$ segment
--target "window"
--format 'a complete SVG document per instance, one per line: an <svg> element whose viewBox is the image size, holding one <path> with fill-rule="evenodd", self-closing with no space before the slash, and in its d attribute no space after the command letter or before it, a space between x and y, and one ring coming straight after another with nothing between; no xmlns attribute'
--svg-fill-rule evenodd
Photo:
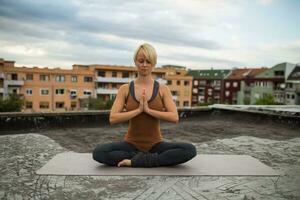
<svg viewBox="0 0 300 200"><path fill-rule="evenodd" d="M93 82L93 78L91 77L84 77L84 82Z"/></svg>
<svg viewBox="0 0 300 200"><path fill-rule="evenodd" d="M184 86L189 86L189 81L184 81Z"/></svg>
<svg viewBox="0 0 300 200"><path fill-rule="evenodd" d="M229 88L230 86L230 82L226 82L225 86L227 87L225 88Z"/></svg>
<svg viewBox="0 0 300 200"><path fill-rule="evenodd" d="M76 101L72 101L71 104L71 109L74 110L77 106L77 102Z"/></svg>
<svg viewBox="0 0 300 200"><path fill-rule="evenodd" d="M26 109L32 109L33 107L33 102L26 101L25 105L26 107Z"/></svg>
<svg viewBox="0 0 300 200"><path fill-rule="evenodd" d="M56 102L55 105L56 108L64 108L64 102Z"/></svg>
<svg viewBox="0 0 300 200"><path fill-rule="evenodd" d="M56 82L64 82L65 80L65 76L63 75L57 75L55 78Z"/></svg>
<svg viewBox="0 0 300 200"><path fill-rule="evenodd" d="M49 81L49 75L40 75L40 81Z"/></svg>
<svg viewBox="0 0 300 200"><path fill-rule="evenodd" d="M291 99L295 99L295 95L293 94L291 94Z"/></svg>
<svg viewBox="0 0 300 200"><path fill-rule="evenodd" d="M211 96L212 94L212 89L210 87L208 90L208 95Z"/></svg>
<svg viewBox="0 0 300 200"><path fill-rule="evenodd" d="M11 80L18 80L18 74L11 74Z"/></svg>
<svg viewBox="0 0 300 200"><path fill-rule="evenodd" d="M189 102L188 101L184 101L183 104L183 106L189 106Z"/></svg>
<svg viewBox="0 0 300 200"><path fill-rule="evenodd" d="M56 95L63 95L64 93L64 89L56 89Z"/></svg>
<svg viewBox="0 0 300 200"><path fill-rule="evenodd" d="M84 90L84 95L87 96L91 96L92 95L92 91L88 90Z"/></svg>
<svg viewBox="0 0 300 200"><path fill-rule="evenodd" d="M205 89L203 88L199 88L199 95L204 96L205 92Z"/></svg>
<svg viewBox="0 0 300 200"><path fill-rule="evenodd" d="M225 96L228 97L229 97L230 93L230 91L225 91Z"/></svg>
<svg viewBox="0 0 300 200"><path fill-rule="evenodd" d="M288 100L290 98L290 94L287 94L286 97Z"/></svg>
<svg viewBox="0 0 300 200"><path fill-rule="evenodd" d="M177 95L177 91L171 91L172 95L175 96Z"/></svg>
<svg viewBox="0 0 300 200"><path fill-rule="evenodd" d="M197 102L198 100L197 96L193 96L192 99L193 102Z"/></svg>
<svg viewBox="0 0 300 200"><path fill-rule="evenodd" d="M103 77L105 77L105 71L101 70L98 71L98 76Z"/></svg>
<svg viewBox="0 0 300 200"><path fill-rule="evenodd" d="M193 88L192 92L195 94L199 93L198 92L198 89L197 88Z"/></svg>
<svg viewBox="0 0 300 200"><path fill-rule="evenodd" d="M156 78L163 78L163 74L158 74L157 73Z"/></svg>
<svg viewBox="0 0 300 200"><path fill-rule="evenodd" d="M71 82L77 82L78 81L77 76L71 76Z"/></svg>
<svg viewBox="0 0 300 200"><path fill-rule="evenodd" d="M122 78L129 78L129 72L122 72Z"/></svg>
<svg viewBox="0 0 300 200"><path fill-rule="evenodd" d="M112 71L112 77L117 77L117 72L116 71Z"/></svg>
<svg viewBox="0 0 300 200"><path fill-rule="evenodd" d="M219 80L214 80L214 85L216 86L220 86L221 85L221 81Z"/></svg>
<svg viewBox="0 0 300 200"><path fill-rule="evenodd" d="M176 101L176 106L179 106L180 104L180 102L178 101Z"/></svg>
<svg viewBox="0 0 300 200"><path fill-rule="evenodd" d="M197 86L198 86L198 80L194 80L194 85Z"/></svg>
<svg viewBox="0 0 300 200"><path fill-rule="evenodd" d="M98 88L107 89L108 87L108 83L97 83Z"/></svg>
<svg viewBox="0 0 300 200"><path fill-rule="evenodd" d="M284 71L276 71L274 72L275 76L284 76Z"/></svg>
<svg viewBox="0 0 300 200"><path fill-rule="evenodd" d="M112 83L112 89L117 89L117 84L116 83Z"/></svg>
<svg viewBox="0 0 300 200"><path fill-rule="evenodd" d="M233 87L237 87L238 85L238 83L237 82L233 82Z"/></svg>
<svg viewBox="0 0 300 200"><path fill-rule="evenodd" d="M32 89L26 89L26 94L28 95L32 95Z"/></svg>
<svg viewBox="0 0 300 200"><path fill-rule="evenodd" d="M42 109L49 109L49 102L40 102L39 104L39 108Z"/></svg>
<svg viewBox="0 0 300 200"><path fill-rule="evenodd" d="M206 85L206 81L204 80L200 80L199 83L201 85Z"/></svg>
<svg viewBox="0 0 300 200"><path fill-rule="evenodd" d="M75 90L70 90L70 95L72 96L76 96L77 95L77 91Z"/></svg>
<svg viewBox="0 0 300 200"><path fill-rule="evenodd" d="M41 89L40 91L41 95L49 95L49 89Z"/></svg>
<svg viewBox="0 0 300 200"><path fill-rule="evenodd" d="M167 80L167 85L172 85L172 80Z"/></svg>
<svg viewBox="0 0 300 200"><path fill-rule="evenodd" d="M26 74L26 80L33 80L33 74Z"/></svg>
<svg viewBox="0 0 300 200"><path fill-rule="evenodd" d="M177 80L177 85L180 85L180 80Z"/></svg>

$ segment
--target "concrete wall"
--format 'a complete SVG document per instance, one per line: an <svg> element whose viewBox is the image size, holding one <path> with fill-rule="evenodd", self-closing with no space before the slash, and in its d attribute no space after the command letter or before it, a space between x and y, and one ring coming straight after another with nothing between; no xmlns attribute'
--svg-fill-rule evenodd
<svg viewBox="0 0 300 200"><path fill-rule="evenodd" d="M0 113L0 132L15 131L31 131L44 129L59 128L85 127L91 127L110 126L109 119L109 115L110 111L109 110L105 111L101 111L67 112L31 113ZM178 112L181 119L192 117L207 116L211 113L211 108L188 108L186 109L178 109Z"/></svg>

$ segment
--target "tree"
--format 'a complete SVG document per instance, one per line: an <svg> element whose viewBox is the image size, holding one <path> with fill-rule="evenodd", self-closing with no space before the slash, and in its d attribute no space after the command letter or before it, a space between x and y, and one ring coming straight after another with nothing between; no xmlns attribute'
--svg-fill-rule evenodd
<svg viewBox="0 0 300 200"><path fill-rule="evenodd" d="M281 103L277 103L274 99L273 95L269 94L266 95L260 98L256 101L256 105L278 105Z"/></svg>
<svg viewBox="0 0 300 200"><path fill-rule="evenodd" d="M95 98L89 97L88 102L88 109L91 110L110 110L113 104L114 100L114 99L106 101L101 98Z"/></svg>
<svg viewBox="0 0 300 200"><path fill-rule="evenodd" d="M21 111L24 104L24 100L23 99L20 95L14 94L10 94L8 98L3 100L1 98L0 101L0 112L19 112Z"/></svg>

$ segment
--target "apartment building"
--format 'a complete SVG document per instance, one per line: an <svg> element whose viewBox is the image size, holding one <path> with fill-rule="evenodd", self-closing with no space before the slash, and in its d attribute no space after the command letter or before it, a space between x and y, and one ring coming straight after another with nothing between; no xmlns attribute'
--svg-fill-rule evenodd
<svg viewBox="0 0 300 200"><path fill-rule="evenodd" d="M237 95L237 104L243 105L244 104L248 105L249 104L255 104L257 99L254 98L254 92L252 92L252 88L254 87L255 83L256 82L260 80L259 78L256 78L256 74L257 75L269 69L265 68L250 68L248 71L243 74L243 78L244 77L240 82L240 89Z"/></svg>
<svg viewBox="0 0 300 200"><path fill-rule="evenodd" d="M196 106L200 104L200 105L204 103L221 103L222 99L222 90L223 80L226 75L231 71L229 70L216 70L212 68L211 69L205 70L189 70L188 74L192 76L193 77L192 94L192 106Z"/></svg>
<svg viewBox="0 0 300 200"><path fill-rule="evenodd" d="M102 99L106 101L109 100L114 99L120 86L123 84L128 83L136 78L138 74L135 67L126 66L108 65L73 65L73 69L83 69L87 68L93 71L95 79L95 87L96 97ZM160 68L155 68L152 74L153 78L163 84L166 84L165 75L167 71Z"/></svg>
<svg viewBox="0 0 300 200"><path fill-rule="evenodd" d="M286 67L289 63L280 63L256 75L254 84L251 88L252 97L251 104L254 104L258 99L263 97L267 95L273 95L274 99L275 102L284 104L285 102L285 87Z"/></svg>
<svg viewBox="0 0 300 200"><path fill-rule="evenodd" d="M192 97L192 85L193 77L189 75L188 76L188 72L185 67L172 65L165 65L161 67L163 68L162 69L166 70L166 74L165 78L167 81L167 85L170 89L172 94L172 97L175 102L177 107L191 107L192 105L191 101Z"/></svg>
<svg viewBox="0 0 300 200"><path fill-rule="evenodd" d="M127 66L105 65L80 65L76 64L72 66L72 69L64 69L56 68L52 69L35 67L31 68L25 67L15 67L15 62L0 59L0 95L4 98L10 94L17 94L23 97L25 101L24 112L57 111L84 110L87 109L87 101L89 97L100 98L106 101L114 99L120 86L133 80L137 77L136 67ZM151 76L162 84L172 83L168 85L172 91L174 100L178 106L191 106L190 95L192 77L187 77L185 69L163 68L156 67Z"/></svg>
<svg viewBox="0 0 300 200"><path fill-rule="evenodd" d="M285 104L290 105L300 105L300 64L296 65L289 65L286 71L287 72L285 90Z"/></svg>
<svg viewBox="0 0 300 200"><path fill-rule="evenodd" d="M81 99L87 98L90 96L95 97L94 73L88 69L68 70L56 68L55 69L41 68L35 67L31 68L23 67L15 67L13 63L10 65L5 65L3 69L4 75L4 89L3 95L4 97L10 94L17 94L23 97L25 101L24 111L30 112L43 111L56 111L79 110Z"/></svg>

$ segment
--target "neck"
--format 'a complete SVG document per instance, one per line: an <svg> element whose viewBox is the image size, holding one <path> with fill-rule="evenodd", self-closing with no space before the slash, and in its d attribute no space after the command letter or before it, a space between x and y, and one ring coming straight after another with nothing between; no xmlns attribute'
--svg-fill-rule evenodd
<svg viewBox="0 0 300 200"><path fill-rule="evenodd" d="M138 76L135 81L135 82L139 84L144 85L152 84L154 80L152 77L153 76Z"/></svg>

